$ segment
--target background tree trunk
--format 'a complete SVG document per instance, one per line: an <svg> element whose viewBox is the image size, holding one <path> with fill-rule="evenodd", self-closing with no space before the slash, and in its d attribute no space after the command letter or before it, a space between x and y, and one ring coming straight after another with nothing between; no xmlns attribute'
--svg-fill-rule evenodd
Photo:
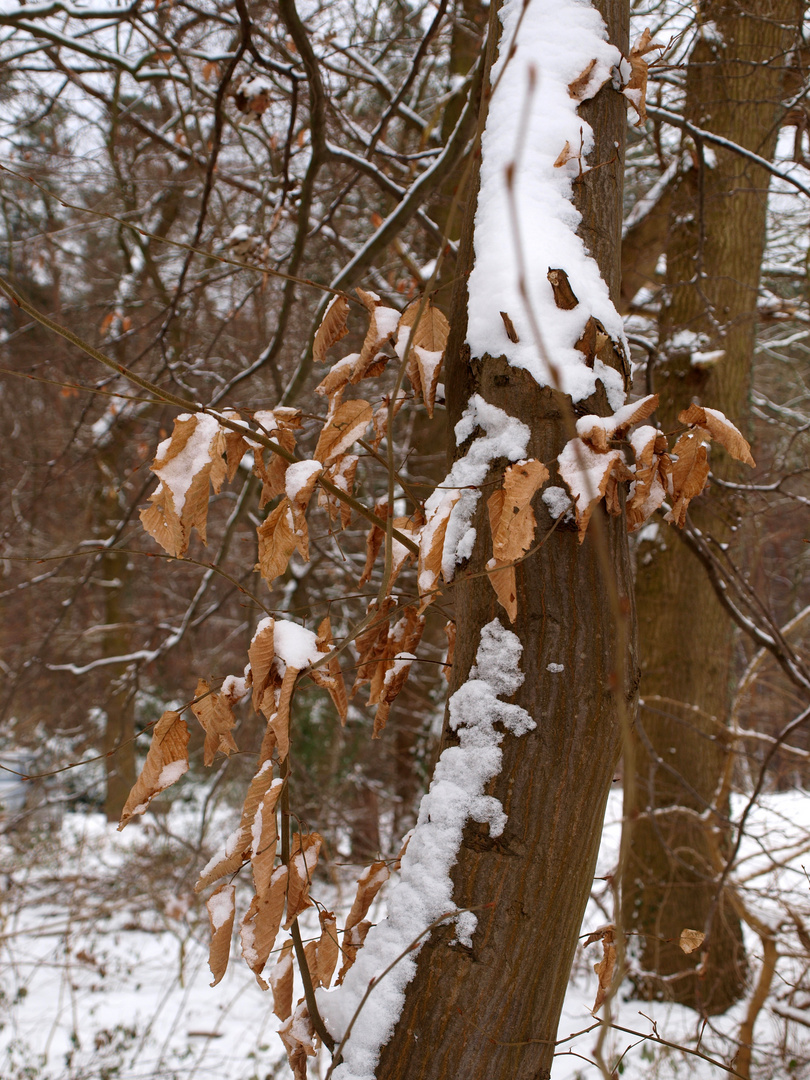
<svg viewBox="0 0 810 1080"><path fill-rule="evenodd" d="M632 699L634 662L630 629L633 617L632 589L623 520L602 521L596 537L589 535L580 547L575 530L562 527L517 569L518 617L512 628L524 645L521 668L527 678L514 700L538 722L535 732L503 743L503 768L488 788L509 814L505 832L493 840L485 826L469 822L453 873L454 899L459 907L473 909L479 921L471 948L450 944L453 929L436 930L422 949L395 1033L383 1051L377 1073L389 1080L549 1077L557 1027L585 906L590 892L607 796L620 746L620 728L614 688L621 687ZM570 400L548 388L540 388L526 372L510 367L505 357L470 358L466 346L466 289L457 290L447 371L449 422L455 424L473 392L531 426L530 456L552 463L569 437ZM625 117L623 100L607 85L587 108L598 141L592 160L613 162L588 174L576 190L584 214L583 231L596 249L604 276L617 287ZM473 522L481 541L455 590L457 641L451 691L466 682L484 625L497 616L508 623L482 570L491 553L484 499ZM626 51L626 4L612 0L602 6L614 42ZM473 206L464 225L462 266L470 267ZM548 512L540 499L535 502L539 538L552 525ZM581 405L588 411L609 413L603 392ZM619 594L622 627L612 620L611 588ZM606 582L597 547L602 539L613 580ZM548 663L564 663L565 677L548 674ZM446 724L442 747L452 745L455 737ZM624 638L626 649L618 654L616 643Z"/></svg>
<svg viewBox="0 0 810 1080"><path fill-rule="evenodd" d="M636 589L642 671L642 702L635 748L636 782L626 788L625 815L633 831L622 882L624 928L637 936L642 987L653 996L670 998L710 1014L725 1011L743 992L746 969L740 922L715 886L716 868L712 856L728 813L727 796L708 818L700 818L715 801L729 748L723 738L734 685L734 628L709 586L704 570L677 535L659 530L652 539L639 545ZM730 150L698 145L685 136L685 152L694 159L671 195L665 298L660 322L661 362L653 374L661 400L659 418L665 431L677 428L677 414L694 400L722 411L744 430L751 373L759 279L766 232L768 173ZM792 0L749 0L740 4L709 0L701 5L699 34L687 70L685 118L771 160L775 149L788 56L800 24L802 5ZM697 526L720 542L728 542L741 509L713 488L711 498L694 504L690 515ZM708 929L707 956L683 953L677 942L683 928ZM738 468L722 450L712 449L712 471L721 478L737 478ZM693 353L722 350L722 358L710 367L696 366Z"/></svg>

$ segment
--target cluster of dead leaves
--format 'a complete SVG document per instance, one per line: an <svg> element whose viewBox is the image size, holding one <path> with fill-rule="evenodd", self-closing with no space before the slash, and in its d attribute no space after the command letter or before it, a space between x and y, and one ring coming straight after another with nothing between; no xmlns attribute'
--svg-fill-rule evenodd
<svg viewBox="0 0 810 1080"><path fill-rule="evenodd" d="M652 426L643 426L628 437L636 460L628 466L623 449L615 444L624 440L630 427L648 418L657 408L658 395L651 395L619 410L613 417L583 417L577 423L578 438L570 440L559 457L559 472L572 494L580 542L584 539L590 518L597 504L603 499L609 514L622 514L620 484L630 481L630 488L625 507L628 531L637 531L668 498L671 507L665 516L666 521L683 528L690 502L703 491L709 474L706 440L716 441L735 459L754 467L749 445L736 427L721 412L693 404L679 414L679 422L688 426L670 450L666 436Z"/></svg>

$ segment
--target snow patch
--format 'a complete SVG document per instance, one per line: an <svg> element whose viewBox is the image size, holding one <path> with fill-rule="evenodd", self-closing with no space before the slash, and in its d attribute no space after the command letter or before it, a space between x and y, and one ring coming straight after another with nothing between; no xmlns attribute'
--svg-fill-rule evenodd
<svg viewBox="0 0 810 1080"><path fill-rule="evenodd" d="M621 375L603 365L590 369L575 346L591 314L600 321L613 340L623 341L623 327L597 266L576 233L581 216L572 204L572 182L581 172L576 156L557 169L553 164L567 144L576 153L582 145L582 162L593 146L593 131L577 113L578 101L570 96L568 86L595 61L588 87L592 94L622 61L618 50L607 42L603 19L591 5L580 0L506 0L500 12L503 28L501 52L492 74L494 89L482 143L481 187L475 221L475 260L469 283L467 339L474 357L506 355L511 365L528 370L540 385L556 385L578 402L594 392L598 378L604 383L614 409L625 399ZM557 308L547 275L550 268L563 268L580 303L570 311ZM514 205L530 305L544 348L540 349L518 288L519 266L515 223L509 208ZM508 338L501 312L508 313L519 339L516 344ZM506 165L511 166L514 178L511 201L507 185ZM516 35L514 54L508 47Z"/></svg>
<svg viewBox="0 0 810 1080"><path fill-rule="evenodd" d="M402 861L400 879L389 895L387 919L370 929L364 947L342 986L331 991L317 990L318 1005L330 1032L339 1043L369 986L397 958L402 957L369 996L343 1050L343 1062L334 1072L335 1080L373 1080L381 1046L390 1038L404 1001L406 987L415 974L417 954L432 923L446 915L455 915L457 943L470 948L477 921L472 912L457 912L452 895L451 870L456 861L466 821L489 822L491 835L501 834L507 818L498 800L484 794L486 784L501 770L503 732L497 724L519 737L537 726L525 710L500 698L514 694L525 679L518 666L523 647L518 638L495 619L483 628L474 666L467 681L452 697L449 704L450 726L458 733L459 745L446 748L439 759L428 794L421 801L418 821Z"/></svg>

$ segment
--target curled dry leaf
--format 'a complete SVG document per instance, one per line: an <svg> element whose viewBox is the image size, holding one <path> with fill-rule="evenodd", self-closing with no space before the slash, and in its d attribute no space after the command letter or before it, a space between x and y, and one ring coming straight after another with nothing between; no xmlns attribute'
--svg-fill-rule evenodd
<svg viewBox="0 0 810 1080"><path fill-rule="evenodd" d="M341 946L343 962L335 985L340 985L354 962L358 951L361 947L372 924L365 917L372 903L383 884L388 880L390 874L387 864L382 861L376 861L365 868L358 879L355 898L345 925Z"/></svg>
<svg viewBox="0 0 810 1080"><path fill-rule="evenodd" d="M340 951L337 930L336 916L331 912L322 909L319 914L321 929L321 935L316 948L316 971L319 984L328 988L335 970Z"/></svg>
<svg viewBox="0 0 810 1080"><path fill-rule="evenodd" d="M415 300L406 309L399 320L397 339L398 352L403 351L411 339L411 350L406 358L408 375L416 392L421 393L429 416L433 416L437 386L449 332L449 323L443 312L428 300Z"/></svg>
<svg viewBox="0 0 810 1080"><path fill-rule="evenodd" d="M289 866L289 880L287 896L287 914L284 928L288 929L306 907L313 906L309 896L309 890L323 840L318 833L313 832L305 835L297 832L293 840Z"/></svg>
<svg viewBox="0 0 810 1080"><path fill-rule="evenodd" d="M345 454L338 457L331 467L325 471L325 477L342 491L351 496L353 491L355 477L359 456ZM340 515L341 525L344 529L350 526L352 514L352 507L346 502L332 495L322 487L319 493L319 505L325 505L333 522Z"/></svg>
<svg viewBox="0 0 810 1080"><path fill-rule="evenodd" d="M204 765L211 766L217 751L221 751L228 757L232 751L239 752L231 731L236 722L230 701L223 695L212 692L209 684L200 678L195 691L195 698L200 699L191 704L191 709L205 732L204 753Z"/></svg>
<svg viewBox="0 0 810 1080"><path fill-rule="evenodd" d="M186 723L177 711L166 711L155 726L143 770L127 798L118 827L119 832L134 816L144 813L153 798L180 778L188 769L188 747L189 735Z"/></svg>
<svg viewBox="0 0 810 1080"><path fill-rule="evenodd" d="M294 1080L307 1080L307 1071L306 1060L308 1056L314 1056L316 1052L315 1043L317 1037L304 1000L302 998L295 1011L278 1029L278 1033L287 1051L289 1064L293 1074Z"/></svg>
<svg viewBox="0 0 810 1080"><path fill-rule="evenodd" d="M343 960L335 985L341 985L346 975L354 963L358 952L362 947L366 937L372 925L370 921L364 920L345 932L341 944Z"/></svg>
<svg viewBox="0 0 810 1080"><path fill-rule="evenodd" d="M385 672L381 687L376 697L378 705L373 727L372 738L378 739L386 725L392 704L402 689L408 677L412 663L416 658L414 654L407 652L402 652L397 654Z"/></svg>
<svg viewBox="0 0 810 1080"><path fill-rule="evenodd" d="M296 681L300 670L287 664L278 693L265 694L262 701L262 711L268 720L268 724L274 733L278 753L279 761L284 761L289 751L290 704Z"/></svg>
<svg viewBox="0 0 810 1080"><path fill-rule="evenodd" d="M638 115L637 126L641 126L646 120L646 92L648 77L648 63L644 58L649 52L663 49L664 47L653 42L649 28L645 28L642 34L635 42L632 47L628 58L631 70L630 78L622 91L625 97L630 101Z"/></svg>
<svg viewBox="0 0 810 1080"><path fill-rule="evenodd" d="M601 68L597 60L593 58L578 77L569 84L568 88L569 96L580 103L593 97L611 76L610 68L604 64Z"/></svg>
<svg viewBox="0 0 810 1080"><path fill-rule="evenodd" d="M386 652L389 630L388 615L396 605L396 599L386 596L381 606L376 598L370 602L367 608L367 617L372 617L368 625L357 637L354 643L358 656L355 680L350 692L350 698L354 696L362 685L371 681L378 660Z"/></svg>
<svg viewBox="0 0 810 1080"><path fill-rule="evenodd" d="M343 675L337 655L331 655L328 665L312 669L308 673L315 684L328 691L340 718L342 726L345 726L348 713L348 700ZM317 633L317 648L321 653L332 653L333 639L330 619L328 615L322 620Z"/></svg>
<svg viewBox="0 0 810 1080"><path fill-rule="evenodd" d="M567 139L563 147L553 164L553 168L561 168L571 160L576 160L581 162L581 149L572 149L570 142Z"/></svg>
<svg viewBox="0 0 810 1080"><path fill-rule="evenodd" d="M667 495L668 477L671 467L671 461L667 452L667 439L651 426L645 426L634 432L631 440L636 459L634 480L626 506L627 526L629 533L640 528L663 502Z"/></svg>
<svg viewBox="0 0 810 1080"><path fill-rule="evenodd" d="M250 850L255 892L257 897L263 897L268 890L273 876L278 836L276 818L276 806L283 788L283 780L275 779L263 797L256 811L251 828L252 845Z"/></svg>
<svg viewBox="0 0 810 1080"><path fill-rule="evenodd" d="M750 451L750 445L735 426L718 410L701 407L693 403L685 410L680 413L678 419L682 423L698 426L708 433L713 440L721 444L735 459L755 468L755 462Z"/></svg>
<svg viewBox="0 0 810 1080"><path fill-rule="evenodd" d="M187 550L192 529L196 528L205 544L210 483L218 494L225 477L226 467L222 455L225 449L225 438L217 420L205 414L190 415L184 414L175 420L172 436L159 445L157 454L150 467L161 482L150 497L151 506L140 512L140 519L146 531L171 555L181 557Z"/></svg>
<svg viewBox="0 0 810 1080"><path fill-rule="evenodd" d="M235 886L231 884L222 884L209 898L206 903L209 919L211 938L209 952L209 964L214 980L210 985L217 985L225 973L229 960L235 909Z"/></svg>
<svg viewBox="0 0 810 1080"><path fill-rule="evenodd" d="M671 480L673 502L672 508L665 516L665 520L683 528L690 500L702 493L708 477L709 469L706 449L701 435L694 431L688 431L678 439L671 453L677 458L672 465Z"/></svg>
<svg viewBox="0 0 810 1080"><path fill-rule="evenodd" d="M451 676L454 657L456 638L456 623L450 619L445 626L445 633L448 642L448 646L443 668L443 672L445 679L449 682Z"/></svg>
<svg viewBox="0 0 810 1080"><path fill-rule="evenodd" d="M353 384L366 376L369 366L375 359L379 350L391 341L396 332L400 313L394 309L383 305L378 295L358 288L355 291L369 314L369 327L351 379Z"/></svg>
<svg viewBox="0 0 810 1080"><path fill-rule="evenodd" d="M227 478L229 482L233 480L242 459L248 448L248 444L244 436L240 433L225 429L224 433L225 455L227 466ZM226 410L223 415L229 420L240 422L242 418L235 410Z"/></svg>
<svg viewBox="0 0 810 1080"><path fill-rule="evenodd" d="M261 988L266 991L269 987L262 977L262 973L266 964L278 933L283 913L288 879L288 868L280 865L273 873L269 887L262 897L254 896L240 926L240 935L243 957L250 968L254 973Z"/></svg>
<svg viewBox="0 0 810 1080"><path fill-rule="evenodd" d="M271 681L275 656L274 639L274 622L273 618L267 618L259 624L249 647L248 652L252 690L252 700L255 711L260 711L263 696Z"/></svg>
<svg viewBox="0 0 810 1080"><path fill-rule="evenodd" d="M505 469L503 487L494 492L488 501L488 505L493 541L493 555L501 562L519 559L530 547L535 537L536 521L531 505L532 499L549 477L548 469L540 462L533 458L509 466Z"/></svg>
<svg viewBox="0 0 810 1080"><path fill-rule="evenodd" d="M380 889L390 876L387 864L380 860L372 863L363 870L357 881L357 889L351 910L345 924L346 932L364 920L372 903L376 897Z"/></svg>
<svg viewBox="0 0 810 1080"><path fill-rule="evenodd" d="M442 495L440 500L430 513L427 520L420 533L419 542L418 587L423 606L427 606L434 597L429 595L436 587L442 568L444 545L448 523L453 510L462 495L459 490L447 489Z"/></svg>
<svg viewBox="0 0 810 1080"><path fill-rule="evenodd" d="M595 451L579 437L569 441L558 458L560 475L567 485L574 501L580 544L584 539L590 518L596 505L604 496L613 470L625 468L621 451L616 449L603 453Z"/></svg>
<svg viewBox="0 0 810 1080"><path fill-rule="evenodd" d="M616 960L615 931L614 926L607 926L593 934L586 940L585 945L591 944L596 940L602 940L603 956L600 962L594 965L594 970L598 977L598 987L595 1001L591 1015L595 1015L607 997L613 978Z"/></svg>
<svg viewBox="0 0 810 1080"><path fill-rule="evenodd" d="M355 399L341 404L330 421L324 427L319 438L314 457L325 466L331 465L358 439L363 437L365 431L372 419L373 412L371 404L362 399Z"/></svg>
<svg viewBox="0 0 810 1080"><path fill-rule="evenodd" d="M345 725L348 712L348 701L345 684L337 655L331 655L328 665L308 670L308 674L315 684L328 691L340 718L341 724ZM319 653L327 654L333 652L333 638L330 619L327 615L322 621L318 629L316 642Z"/></svg>
<svg viewBox="0 0 810 1080"><path fill-rule="evenodd" d="M701 946L705 938L705 933L697 930L689 929L684 929L681 933L679 939L679 946L684 953L689 954L693 952Z"/></svg>
<svg viewBox="0 0 810 1080"><path fill-rule="evenodd" d="M322 321L316 332L313 344L313 357L316 362L324 362L326 358L326 353L328 349L348 333L347 320L349 309L349 303L346 297L342 295L337 295L331 300L327 308Z"/></svg>
<svg viewBox="0 0 810 1080"><path fill-rule="evenodd" d="M278 505L257 529L258 539L258 553L259 561L255 566L269 587L278 576L285 572L291 556L298 546L291 507L289 499L285 496Z"/></svg>
<svg viewBox="0 0 810 1080"><path fill-rule="evenodd" d="M499 602L506 612L511 623L514 623L517 616L517 592L515 566L510 564L501 564L496 558L490 558L486 564L487 576Z"/></svg>
<svg viewBox="0 0 810 1080"><path fill-rule="evenodd" d="M253 842L253 828L257 810L267 792L274 785L280 787L284 781L273 779L272 761L268 758L262 762L249 787L242 809L239 826L228 838L223 848L217 852L203 869L195 886L195 891L199 892L224 876L236 872L250 858Z"/></svg>
<svg viewBox="0 0 810 1080"><path fill-rule="evenodd" d="M657 408L659 399L657 394L652 394L619 409L613 415L605 417L594 415L588 415L578 418L576 425L577 435L591 447L602 454L609 449L609 441L613 439L623 439L630 427L649 417Z"/></svg>
<svg viewBox="0 0 810 1080"><path fill-rule="evenodd" d="M294 984L293 955L293 941L289 938L283 945L276 963L269 977L269 983L272 990L274 1004L273 1011L278 1018L284 1022L292 1013L292 1007Z"/></svg>

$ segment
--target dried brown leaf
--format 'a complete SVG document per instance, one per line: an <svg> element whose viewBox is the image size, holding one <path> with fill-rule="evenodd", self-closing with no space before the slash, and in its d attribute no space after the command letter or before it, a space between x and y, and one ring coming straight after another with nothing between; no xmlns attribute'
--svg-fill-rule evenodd
<svg viewBox="0 0 810 1080"><path fill-rule="evenodd" d="M632 104L639 117L636 126L641 126L646 120L646 92L648 77L648 64L644 57L647 53L664 48L651 41L652 37L649 28L645 28L642 34L633 45L628 58L631 70L630 78L622 92Z"/></svg>
<svg viewBox="0 0 810 1080"><path fill-rule="evenodd" d="M256 566L269 587L278 576L285 572L290 559L297 546L292 513L289 501L285 496L262 524L257 528L259 561Z"/></svg>
<svg viewBox="0 0 810 1080"><path fill-rule="evenodd" d="M489 514L493 540L493 554L500 563L519 559L532 545L536 528L536 521L531 505L532 499L549 477L548 469L534 458L508 466L505 470L503 488L495 491L488 502Z"/></svg>
<svg viewBox="0 0 810 1080"><path fill-rule="evenodd" d="M592 1015L595 1015L607 997L613 978L616 960L616 947L614 941L615 931L613 927L607 927L601 934L603 950L603 956L601 961L593 966L598 978L598 986L595 1003L592 1010Z"/></svg>
<svg viewBox="0 0 810 1080"><path fill-rule="evenodd" d="M326 466L330 465L358 439L362 437L373 416L372 406L364 399L355 399L341 404L330 421L323 429L319 438L314 457Z"/></svg>
<svg viewBox="0 0 810 1080"><path fill-rule="evenodd" d="M390 875L387 864L383 861L375 861L364 869L357 881L357 889L351 910L345 924L345 930L346 934L365 919L370 907L381 887L388 879Z"/></svg>
<svg viewBox="0 0 810 1080"><path fill-rule="evenodd" d="M595 83L594 74L594 70L597 65L597 59L593 58L578 77L571 82L568 87L569 96L575 100L580 102L594 96L606 79L602 81L599 85L594 87L590 84Z"/></svg>
<svg viewBox="0 0 810 1080"><path fill-rule="evenodd" d="M316 952L316 970L319 984L328 988L335 970L340 952L340 948L338 939L336 918L333 912L322 910L319 914L321 929L321 935L317 943Z"/></svg>
<svg viewBox="0 0 810 1080"><path fill-rule="evenodd" d="M251 860L256 897L263 897L269 888L274 870L278 835L275 810L279 798L283 789L283 783L275 782L263 797L257 809L251 829L252 844L251 851Z"/></svg>
<svg viewBox="0 0 810 1080"><path fill-rule="evenodd" d="M206 903L209 919L211 938L209 952L209 964L214 980L210 985L216 986L224 975L229 961L235 909L235 885L225 883L213 892Z"/></svg>
<svg viewBox="0 0 810 1080"><path fill-rule="evenodd" d="M705 933L697 930L689 929L684 929L681 933L679 939L679 946L684 953L689 954L693 952L701 946L705 938Z"/></svg>
<svg viewBox="0 0 810 1080"><path fill-rule="evenodd" d="M273 873L269 887L262 897L254 896L240 926L240 936L243 958L254 973L260 986L264 991L269 988L262 975L279 930L283 913L288 879L288 867L280 866Z"/></svg>
<svg viewBox="0 0 810 1080"><path fill-rule="evenodd" d="M118 827L119 831L135 816L143 813L155 796L173 784L188 768L188 727L179 712L169 710L165 712L155 726L149 750L141 773L126 801Z"/></svg>
<svg viewBox="0 0 810 1080"><path fill-rule="evenodd" d="M343 676L338 657L332 655L327 666L310 670L309 675L316 684L328 691L336 708L341 721L341 725L345 726L348 713L348 700ZM328 615L319 626L317 638L317 644L320 651L325 652L330 652L333 641L330 621Z"/></svg>
<svg viewBox="0 0 810 1080"><path fill-rule="evenodd" d="M275 657L274 640L274 620L269 617L260 623L249 646L248 653L252 691L252 698L254 709L259 713L264 694L270 683L274 670L273 666Z"/></svg>
<svg viewBox="0 0 810 1080"><path fill-rule="evenodd" d="M603 497L607 488L610 476L614 469L624 467L621 451L612 449L606 453L599 453L580 439L576 438L569 441L558 459L560 475L568 487L574 501L580 542L583 541L590 518L596 505Z"/></svg>
<svg viewBox="0 0 810 1080"><path fill-rule="evenodd" d="M399 320L398 339L405 346L412 332L411 351L408 356L408 373L416 392L422 394L429 416L433 415L436 391L449 332L449 323L443 312L429 301L415 300L405 310ZM413 377L412 370L415 364L417 378ZM403 333L403 327L407 330L407 334Z"/></svg>
<svg viewBox="0 0 810 1080"><path fill-rule="evenodd" d="M755 462L750 451L750 445L735 426L718 410L701 407L693 403L688 409L681 412L678 418L681 423L698 426L710 434L712 439L722 445L732 457L755 468Z"/></svg>
<svg viewBox="0 0 810 1080"><path fill-rule="evenodd" d="M313 832L305 835L296 832L290 855L288 892L287 897L287 916L283 928L288 929L299 915L308 907L312 905L309 895L309 889L323 841L318 833Z"/></svg>
<svg viewBox="0 0 810 1080"><path fill-rule="evenodd" d="M280 789L283 781L273 779L272 763L269 758L260 764L258 769L250 784L243 806L239 826L227 840L223 848L209 862L203 869L194 889L198 892L228 874L236 872L250 858L253 840L252 832L257 810L267 792L274 785Z"/></svg>
<svg viewBox="0 0 810 1080"><path fill-rule="evenodd" d="M427 596L436 586L441 572L444 544L448 524L452 511L462 495L459 490L448 490L443 492L438 505L431 511L425 524L421 530L419 538L419 549L418 584L420 596L424 604L430 603L432 598Z"/></svg>
<svg viewBox="0 0 810 1080"><path fill-rule="evenodd" d="M262 702L262 709L275 736L278 753L279 761L284 761L289 751L290 704L299 670L287 664L277 697L266 695Z"/></svg>
<svg viewBox="0 0 810 1080"><path fill-rule="evenodd" d="M506 612L511 622L514 623L517 615L516 577L515 566L510 564L504 565L494 558L487 561L486 568L489 580L499 602Z"/></svg>
<svg viewBox="0 0 810 1080"><path fill-rule="evenodd" d="M365 920L353 926L344 933L341 945L343 960L335 986L341 985L347 973L354 963L358 952L363 945L366 936L372 924Z"/></svg>
<svg viewBox="0 0 810 1080"><path fill-rule="evenodd" d="M191 709L205 732L204 755L204 765L211 766L218 750L229 756L232 751L238 752L238 748L231 733L236 721L230 702L225 696L212 692L209 684L200 678L195 691L196 701L191 705Z"/></svg>
<svg viewBox="0 0 810 1080"><path fill-rule="evenodd" d="M349 302L345 296L341 295L334 297L329 304L313 341L313 359L317 362L325 362L327 350L348 333L347 320L349 309Z"/></svg>
<svg viewBox="0 0 810 1080"><path fill-rule="evenodd" d="M273 1011L280 1020L284 1021L291 1015L294 989L293 946L292 940L287 940L282 947L277 961L269 977L269 983L272 990L274 1004Z"/></svg>
<svg viewBox="0 0 810 1080"><path fill-rule="evenodd" d="M673 502L671 511L665 515L665 520L683 528L686 514L691 499L697 496L703 491L709 472L706 448L701 435L693 431L688 431L678 439L673 449L673 456L677 457L672 466L671 478Z"/></svg>

